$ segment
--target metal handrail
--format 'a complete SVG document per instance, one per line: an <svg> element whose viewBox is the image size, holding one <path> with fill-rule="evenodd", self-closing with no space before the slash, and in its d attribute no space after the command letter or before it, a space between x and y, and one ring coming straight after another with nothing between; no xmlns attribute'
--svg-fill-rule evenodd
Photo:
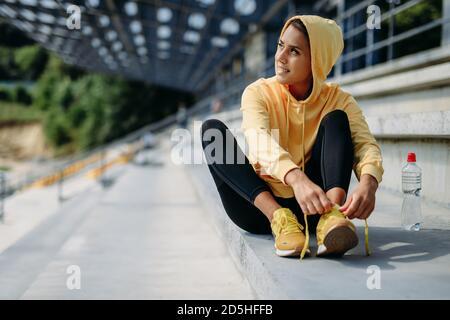
<svg viewBox="0 0 450 320"><path fill-rule="evenodd" d="M390 10L386 13L382 14L380 18L380 22L384 21L390 18L391 17L396 15L418 4L419 3L425 1L423 0L412 0ZM344 34L344 40L346 40L356 35L365 31L367 31L367 27L366 23L354 28L348 32ZM373 0L371 1L374 2Z"/></svg>
<svg viewBox="0 0 450 320"><path fill-rule="evenodd" d="M423 2L425 0L410 0L395 7L391 2L389 11L381 15L380 21L390 20L389 31L387 39L374 43L373 41L375 30L368 30L366 23L354 27L344 34L344 39L349 40L366 31L366 43L365 47L356 50L352 50L352 44L350 44L350 52L343 54L336 64L336 71L338 75L342 73L344 63L351 63L353 59L366 55L366 66L373 65L371 54L379 49L387 47L388 51L387 61L393 60L393 45L403 40L410 38L439 26L449 24L450 20L447 13L443 11L441 18L400 34L394 35L394 17L399 14ZM344 20L348 18L352 19L355 14L360 13L362 9L368 5L372 4L376 1L367 0L359 3L343 11L343 9L339 10L335 19L342 24ZM349 70L351 73L353 70Z"/></svg>
<svg viewBox="0 0 450 320"><path fill-rule="evenodd" d="M133 142L137 142L144 134L150 132L155 133L176 123L176 115L172 115L159 121L146 126L135 131L119 139L113 141L109 143L79 154L71 158L58 162L57 160L55 165L48 169L35 172L27 173L25 177L12 180L13 179L7 179L4 172L0 172L0 197L1 205L3 203L4 199L20 190L21 190L39 180L49 176L60 174L68 167L76 163L90 158L97 154L104 154L108 151ZM81 170L72 176L76 176L79 174L98 166L98 162L95 162ZM2 212L0 207L0 218L1 220Z"/></svg>
<svg viewBox="0 0 450 320"><path fill-rule="evenodd" d="M442 19L435 20L418 28L404 32L395 36L391 38L386 39L377 43L354 51L343 55L340 62L344 62L366 54L380 49L387 46L401 41L431 29L442 24L446 24L446 23L450 22L450 18L440 18Z"/></svg>

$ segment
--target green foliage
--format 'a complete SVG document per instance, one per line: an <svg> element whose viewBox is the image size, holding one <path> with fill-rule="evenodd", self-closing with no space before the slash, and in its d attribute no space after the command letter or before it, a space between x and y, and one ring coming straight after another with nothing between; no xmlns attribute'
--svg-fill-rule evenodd
<svg viewBox="0 0 450 320"><path fill-rule="evenodd" d="M11 49L4 47L0 47L0 78L3 79L10 79L11 69L15 67L14 66L14 59L13 52Z"/></svg>
<svg viewBox="0 0 450 320"><path fill-rule="evenodd" d="M44 49L37 45L33 45L29 46L26 46L15 50L14 55L14 61L19 71L20 71L21 79L32 80L37 78L41 74L45 67L47 62L47 55Z"/></svg>
<svg viewBox="0 0 450 320"><path fill-rule="evenodd" d="M0 122L19 122L40 121L44 118L44 114L38 110L32 109L27 106L15 103L8 102L4 102L0 101Z"/></svg>
<svg viewBox="0 0 450 320"><path fill-rule="evenodd" d="M87 112L82 106L78 105L73 105L68 111L67 116L70 126L74 128L79 128L87 118L88 117L88 113Z"/></svg>
<svg viewBox="0 0 450 320"><path fill-rule="evenodd" d="M399 31L404 31L409 30L415 27L420 26L432 21L439 19L441 16L441 12L442 0L427 0L419 3L404 11L403 11L396 15L396 29Z"/></svg>
<svg viewBox="0 0 450 320"><path fill-rule="evenodd" d="M64 154L89 149L121 137L132 131L175 112L178 101L182 99L186 101L185 96L180 96L172 91L159 89L140 82L133 82L127 81L122 78L95 74L89 74L74 67L64 64L60 58L34 45L14 49L1 47L3 39L0 39L0 78L9 80L22 79L37 79L30 95L24 87L19 86L13 89L0 89L0 101L7 101L14 106L4 107L4 102L0 107L0 121L27 121L31 119L41 119L44 127L44 131L50 144L54 146L56 154ZM24 107L31 104L30 108Z"/></svg>
<svg viewBox="0 0 450 320"><path fill-rule="evenodd" d="M0 42L0 79L5 80L36 80L44 70L47 63L48 56L45 50L37 45L32 45L20 48L14 48L2 47Z"/></svg>
<svg viewBox="0 0 450 320"><path fill-rule="evenodd" d="M70 79L66 77L65 77L55 85L54 90L53 96L52 103L55 106L59 106L62 110L67 110L73 101L72 84Z"/></svg>
<svg viewBox="0 0 450 320"><path fill-rule="evenodd" d="M16 86L12 91L11 95L12 97L12 101L17 103L22 104L29 106L32 102L32 98L31 96L26 89L22 86Z"/></svg>
<svg viewBox="0 0 450 320"><path fill-rule="evenodd" d="M442 17L442 0L430 0L428 1L423 1L400 13L395 18L395 34L399 34L427 24ZM437 47L441 44L441 27L436 27L408 39L402 41L395 45L395 57L399 57Z"/></svg>
<svg viewBox="0 0 450 320"><path fill-rule="evenodd" d="M84 121L79 121L78 133L79 145L80 149L85 149L90 148L105 142L107 138L110 129L107 115L110 111L111 107L114 103L114 98L113 96L115 83L107 80L106 78L98 75L89 75L77 81L74 86L75 103L70 107L73 108L83 115ZM81 119L72 119L76 121Z"/></svg>
<svg viewBox="0 0 450 320"><path fill-rule="evenodd" d="M60 65L59 59L51 55L47 67L45 71L38 80L35 86L33 95L35 99L33 99L35 107L41 110L48 110L53 105L54 101L53 97L55 89L58 85L61 79L65 75L61 74Z"/></svg>
<svg viewBox="0 0 450 320"><path fill-rule="evenodd" d="M27 89L20 85L16 86L11 89L6 87L0 87L0 101L9 102L14 102L22 105L29 106L32 102L32 98L30 94Z"/></svg>
<svg viewBox="0 0 450 320"><path fill-rule="evenodd" d="M9 89L1 87L0 88L0 101L5 101L9 102L12 101L11 93Z"/></svg>
<svg viewBox="0 0 450 320"><path fill-rule="evenodd" d="M44 131L47 137L53 146L57 147L69 143L72 139L70 133L70 129L64 117L60 112L51 110L53 111L47 113L44 123Z"/></svg>

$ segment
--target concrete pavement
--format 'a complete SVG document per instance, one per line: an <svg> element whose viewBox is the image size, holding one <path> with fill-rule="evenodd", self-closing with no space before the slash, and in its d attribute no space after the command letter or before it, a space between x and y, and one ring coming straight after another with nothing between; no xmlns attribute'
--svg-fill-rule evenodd
<svg viewBox="0 0 450 320"><path fill-rule="evenodd" d="M7 299L253 299L255 295L244 276L240 273L229 254L227 247L215 229L211 215L204 211L201 200L184 169L165 161L166 165L148 166L127 165L118 180L108 189L92 188L67 202L54 214L50 215L24 236L4 250L0 256L0 298ZM70 265L79 267L81 289L68 290L67 283L75 273L71 273ZM167 140L160 159L167 159L170 146Z"/></svg>

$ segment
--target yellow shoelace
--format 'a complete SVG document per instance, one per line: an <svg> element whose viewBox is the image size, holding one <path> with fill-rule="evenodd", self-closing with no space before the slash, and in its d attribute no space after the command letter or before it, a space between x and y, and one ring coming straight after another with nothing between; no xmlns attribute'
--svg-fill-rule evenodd
<svg viewBox="0 0 450 320"><path fill-rule="evenodd" d="M295 216L287 215L281 217L279 222L275 222L276 228L276 233L278 236L281 232L286 235L291 233L295 233L299 232L298 228L299 229L303 232L304 228L298 221ZM308 216L304 215L306 229L305 234L306 232L306 237L304 246L300 255L300 259L304 259L303 258L308 248L309 240L309 235L308 228L307 217Z"/></svg>
<svg viewBox="0 0 450 320"><path fill-rule="evenodd" d="M300 255L300 259L301 261L306 253L306 252L309 247L309 234L308 225L307 216L308 215L304 214L305 228L306 228L305 233L305 242L304 246Z"/></svg>
<svg viewBox="0 0 450 320"><path fill-rule="evenodd" d="M292 233L299 232L298 229L303 230L305 229L305 243L300 255L300 260L303 259L309 247L309 238L310 240L309 232L308 223L306 214L304 214L305 228L301 225L294 216L286 215L288 216L282 216L279 222L276 223L276 231L278 236L281 232L286 235ZM365 251L367 257L371 255L369 244L369 229L367 219L365 219L365 226L364 230L365 238Z"/></svg>
<svg viewBox="0 0 450 320"><path fill-rule="evenodd" d="M305 233L306 238L305 240L305 244L303 248L300 256L300 260L302 260L309 246L309 232L308 227L307 216L308 215L304 214L305 228L306 228ZM367 219L365 219L365 226L364 230L365 238L365 250L366 256L370 256L371 254L369 244L369 229Z"/></svg>
<svg viewBox="0 0 450 320"><path fill-rule="evenodd" d="M278 219L280 220L275 222L276 227L276 231L277 237L281 232L285 235L293 233L299 232L298 229L303 230L304 229L302 225L298 223L298 222L295 216L287 215L285 215Z"/></svg>
<svg viewBox="0 0 450 320"><path fill-rule="evenodd" d="M369 246L369 229L367 219L365 219L365 248L366 256L370 256L371 254Z"/></svg>

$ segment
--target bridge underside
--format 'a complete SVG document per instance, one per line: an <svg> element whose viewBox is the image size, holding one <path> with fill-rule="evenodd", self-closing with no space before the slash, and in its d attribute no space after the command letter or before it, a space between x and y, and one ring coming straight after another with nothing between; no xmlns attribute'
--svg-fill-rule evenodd
<svg viewBox="0 0 450 320"><path fill-rule="evenodd" d="M190 92L200 91L205 84L204 77L218 71L217 66L233 52L239 50L246 36L273 19L284 19L288 0L278 1L236 0L232 1L204 0L11 0L4 0L0 5L0 17L25 32L44 47L57 53L67 63L98 72L123 75L128 78Z"/></svg>

